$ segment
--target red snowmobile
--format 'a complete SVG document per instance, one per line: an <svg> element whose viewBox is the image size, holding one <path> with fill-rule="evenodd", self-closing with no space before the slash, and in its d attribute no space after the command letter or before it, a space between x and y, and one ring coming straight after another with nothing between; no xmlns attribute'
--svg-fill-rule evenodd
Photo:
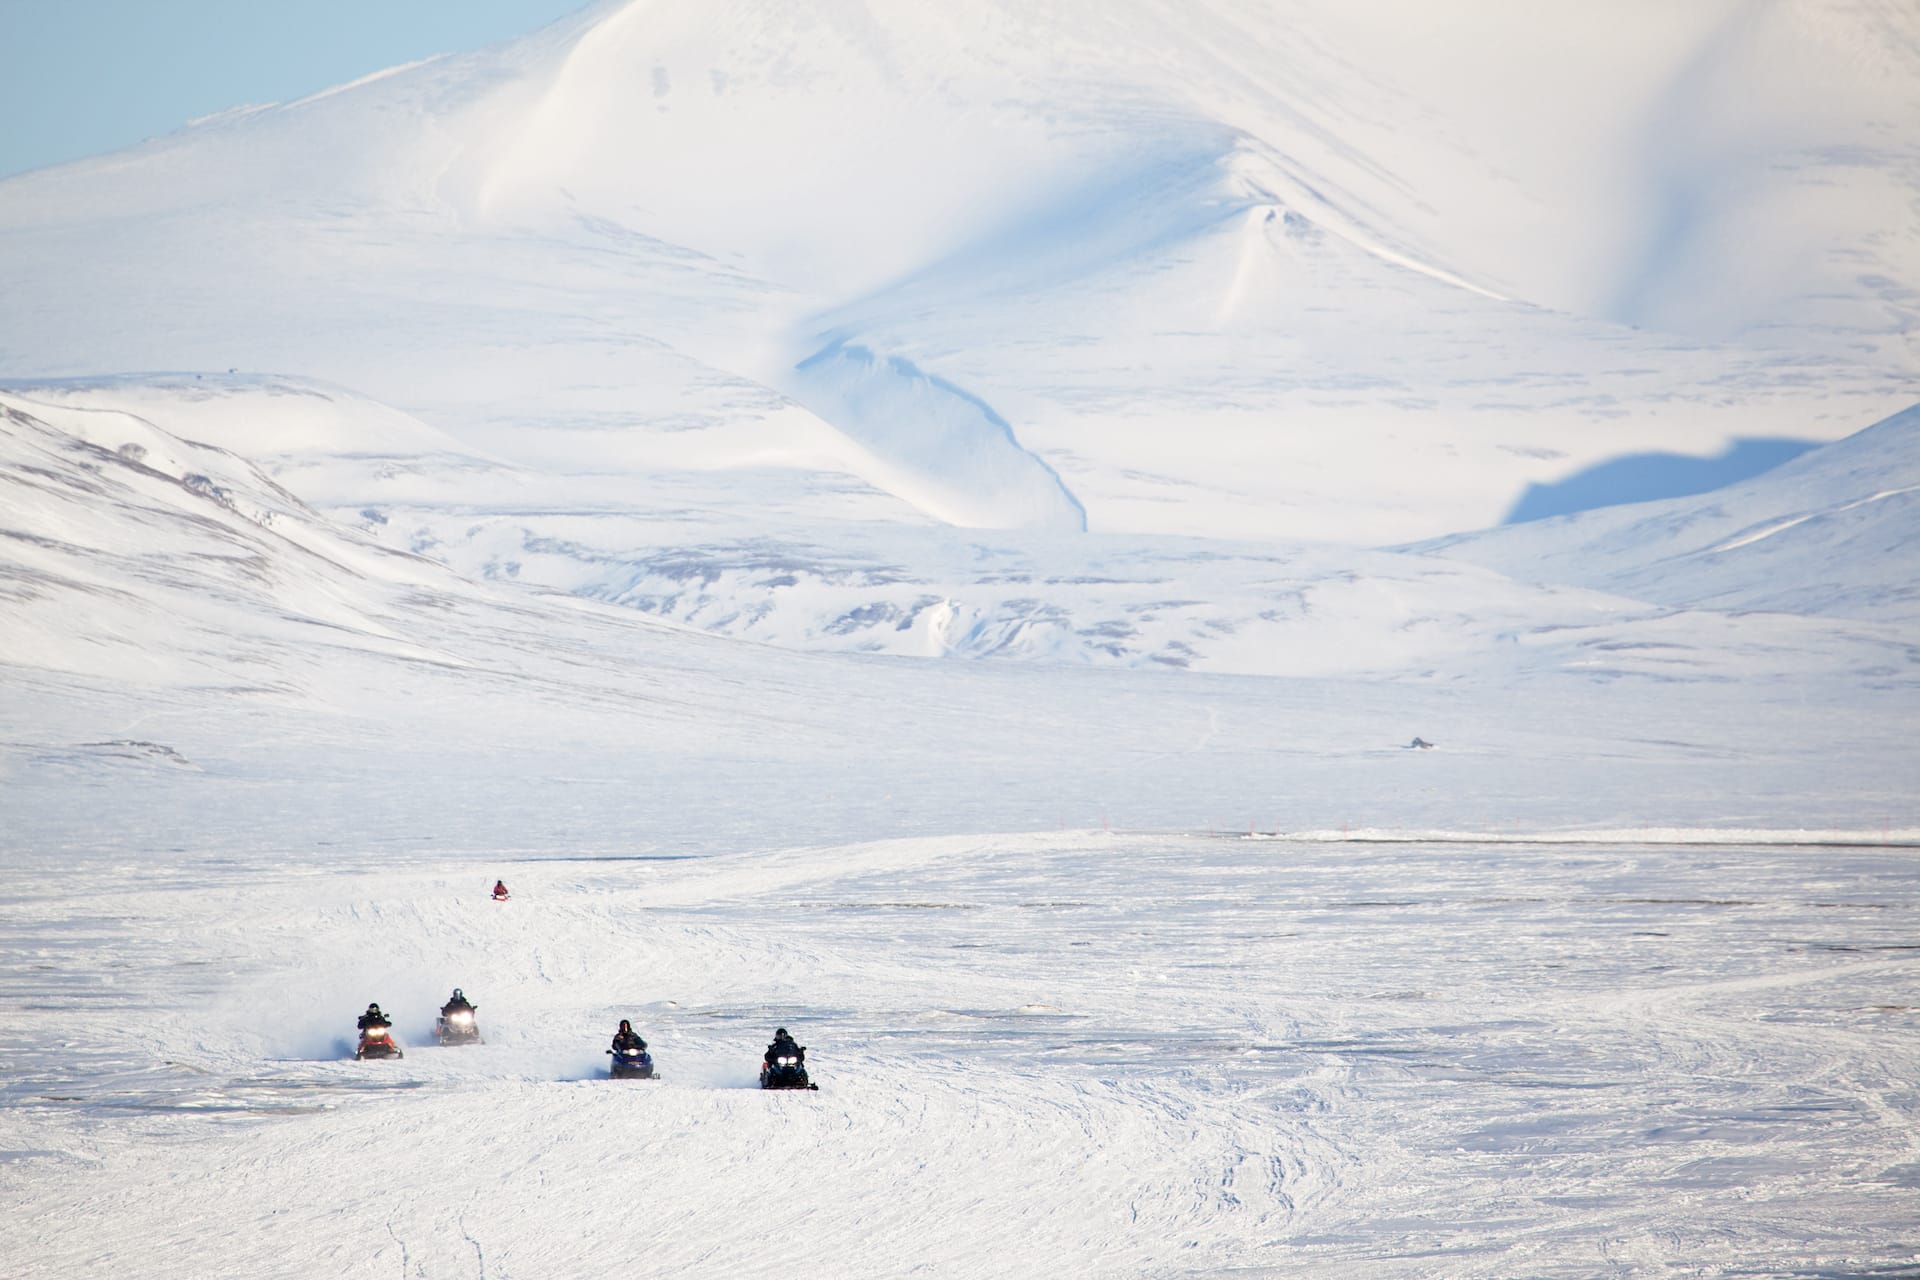
<svg viewBox="0 0 1920 1280"><path fill-rule="evenodd" d="M361 1018L359 1026L359 1039L355 1054L355 1060L394 1058L403 1058L404 1054L393 1038L391 1032L391 1022L378 1012L377 1007Z"/></svg>

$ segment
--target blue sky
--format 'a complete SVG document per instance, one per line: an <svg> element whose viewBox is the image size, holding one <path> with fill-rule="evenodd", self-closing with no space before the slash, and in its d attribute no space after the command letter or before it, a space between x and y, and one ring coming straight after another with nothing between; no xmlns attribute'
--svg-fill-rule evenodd
<svg viewBox="0 0 1920 1280"><path fill-rule="evenodd" d="M585 6L590 0L0 0L0 47L8 54L0 88L0 176L119 149L233 105L291 100L390 66L445 52L477 48L529 31Z"/></svg>

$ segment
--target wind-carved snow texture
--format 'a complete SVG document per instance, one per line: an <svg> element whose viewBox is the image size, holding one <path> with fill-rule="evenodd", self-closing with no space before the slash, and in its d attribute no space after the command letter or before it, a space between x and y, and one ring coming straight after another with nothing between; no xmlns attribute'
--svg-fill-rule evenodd
<svg viewBox="0 0 1920 1280"><path fill-rule="evenodd" d="M342 1275L591 1275L611 1269L704 1278L774 1273L805 1257L844 1277L1273 1274L1307 1277L1581 1275L1895 1275L1908 1264L1920 1153L1911 1134L1916 898L1908 850L1295 844L1094 834L921 839L656 861L590 841L551 861L450 860L391 851L336 854L321 876L256 855L138 870L88 858L0 908L0 1026L9 1068L0 1081L0 1253L16 1280L52 1280L100 1270L157 1276ZM767 1097L753 1087L756 1060L775 1024L804 1042L819 1094ZM602 1050L621 1017L648 1038L662 1081L610 1083ZM376 998L395 1021L404 1061L349 1062L355 1012ZM435 1048L431 1015L456 984L478 1004L484 1046ZM494 875L509 880L510 903L486 899Z"/></svg>
<svg viewBox="0 0 1920 1280"><path fill-rule="evenodd" d="M792 393L863 449L873 462L865 477L939 521L965 528L1085 531L1086 514L1049 466L1021 447L1010 425L979 398L897 356L881 357L864 347L836 341L797 364Z"/></svg>

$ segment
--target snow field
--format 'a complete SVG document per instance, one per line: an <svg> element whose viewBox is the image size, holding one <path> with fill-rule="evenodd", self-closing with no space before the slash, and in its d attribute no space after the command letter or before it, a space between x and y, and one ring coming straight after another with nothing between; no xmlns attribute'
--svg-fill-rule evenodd
<svg viewBox="0 0 1920 1280"><path fill-rule="evenodd" d="M762 1275L1489 1277L1899 1275L1920 1265L1915 827L1915 276L1920 273L1920 10L1871 0L1570 7L1387 0L607 0L520 42L410 67L1 185L0 588L0 1271L14 1277ZM1664 481L1753 438L1823 448L1716 492L1482 531L1525 495L1648 467ZM752 1087L761 1045L783 1023L806 1041L821 1093L768 1097ZM653 1042L663 1081L608 1083L601 1050L624 1015ZM352 1017L376 998L399 1019L404 1061L351 1063ZM434 1049L432 1013L457 984L479 1003L484 1047Z"/></svg>
<svg viewBox="0 0 1920 1280"><path fill-rule="evenodd" d="M0 1253L22 1279L112 1268L159 1275L329 1274L580 1275L622 1260L647 1275L773 1274L797 1258L830 1259L837 1275L1046 1275L1091 1265L1113 1274L1242 1270L1336 1276L1826 1273L1909 1260L1906 1208L1920 1165L1910 1114L1920 1053L1911 850L1556 846L1358 846L1071 834L941 839L676 860L410 865L309 875L235 859L185 864L165 889L105 872L7 904L0 972L10 975L0 1185L22 1208L0 1230ZM775 1024L806 1042L820 1094L765 1096L752 1086L759 1053ZM609 1083L600 1051L622 1015L648 1036L663 1080ZM409 1055L400 1062L349 1062L352 1017L372 998L393 1014ZM452 985L478 1002L485 1046L441 1050L427 1028ZM505 905L484 897L496 873L515 890Z"/></svg>

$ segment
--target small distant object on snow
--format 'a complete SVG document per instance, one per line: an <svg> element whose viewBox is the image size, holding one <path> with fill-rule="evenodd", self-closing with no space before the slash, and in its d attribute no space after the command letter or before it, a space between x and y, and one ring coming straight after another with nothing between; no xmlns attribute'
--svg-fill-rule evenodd
<svg viewBox="0 0 1920 1280"><path fill-rule="evenodd" d="M1417 736L1408 744L1410 749L1433 749L1435 744Z"/></svg>

